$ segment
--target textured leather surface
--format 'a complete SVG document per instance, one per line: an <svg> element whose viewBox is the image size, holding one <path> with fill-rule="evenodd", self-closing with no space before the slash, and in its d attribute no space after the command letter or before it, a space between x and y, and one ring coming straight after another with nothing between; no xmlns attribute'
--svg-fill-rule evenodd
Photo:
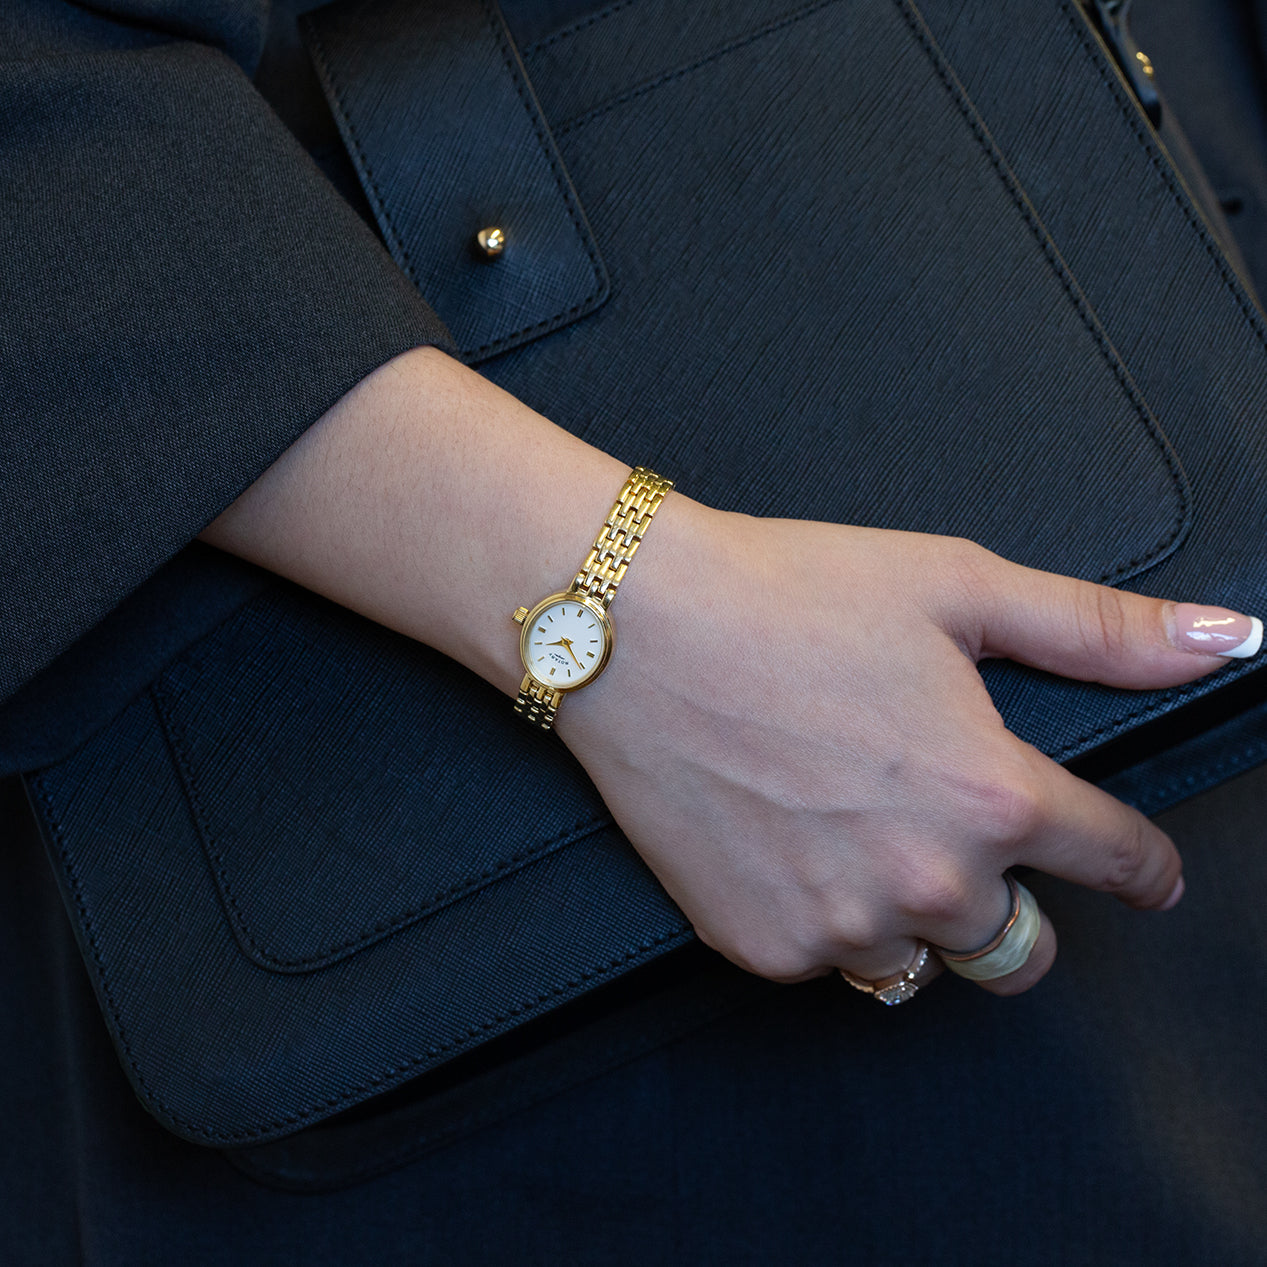
<svg viewBox="0 0 1267 1267"><path fill-rule="evenodd" d="M1128 588L1162 594L1191 594L1244 611L1267 609L1267 574L1262 565L1267 489L1260 475L1267 465L1266 335L1262 314L1228 265L1137 107L1100 53L1073 3L1061 0L1053 22L1028 26L1024 62L990 57L984 45L995 22L1020 23L1025 5L1010 4L987 15L962 0L931 6L934 28L991 129L1173 445L1193 488L1194 532L1181 550ZM1220 691L1238 712L1242 679L1262 668L1258 660L1196 685L1142 696L1042 678L1011 666L991 678L996 700L1016 731L1063 760L1088 752L1188 702ZM1086 129L1094 125L1097 139L1090 144ZM1166 802L1143 797L1155 809Z"/></svg>
<svg viewBox="0 0 1267 1267"><path fill-rule="evenodd" d="M686 493L734 509L965 533L1023 561L1249 608L1264 608L1262 451L1263 323L1074 9L1056 1L1042 23L1031 6L930 3L739 3L729 27L687 17L681 45L664 38L682 19L667 0L615 5L525 55L561 156L613 278L610 301L485 363L486 373L583 437L675 476ZM505 701L431 654L279 585L253 600L79 752L29 781L97 987L137 1091L171 1129L203 1142L246 1143L284 1135L431 1068L684 940L686 925L608 822L592 788L556 742L512 730ZM990 666L990 684L1011 726L1062 757L1089 750L1209 687L1143 696L1066 685L1008 666ZM450 327L486 320L481 280L468 292L459 279L436 304Z"/></svg>
<svg viewBox="0 0 1267 1267"><path fill-rule="evenodd" d="M235 1165L260 1182L294 1191L321 1191L364 1181L413 1161L461 1137L635 1059L716 1018L787 990L740 971L696 944L663 956L658 962L502 1040L494 1042L430 1076L419 1078L395 1093L281 1140L231 1151Z"/></svg>
<svg viewBox="0 0 1267 1267"><path fill-rule="evenodd" d="M449 326L466 361L476 362L572 321L601 304L608 294L607 274L496 5L486 1L444 0L421 6L410 0L371 1L330 7L307 19L310 46L332 109L392 256L425 295L449 313ZM504 229L510 246L492 260L476 249L476 233L492 225Z"/></svg>
<svg viewBox="0 0 1267 1267"><path fill-rule="evenodd" d="M567 101L555 134L617 282L608 307L541 346L512 353L485 368L488 375L602 448L676 472L679 487L707 503L744 511L966 535L1019 560L1099 579L1116 579L1149 565L1174 546L1186 526L1186 491L1171 454L1027 204L994 153L970 104L951 100L937 58L915 38L898 5L834 3L740 5L734 26L710 23L711 48L655 38L673 20L669 5L653 1L612 11L605 92L542 85L540 95L550 112L555 91ZM642 320L654 324L655 373L630 330ZM787 123L815 116L829 99L833 109L820 131ZM577 31L589 48L602 21ZM680 140L672 121L693 120Z"/></svg>
<svg viewBox="0 0 1267 1267"><path fill-rule="evenodd" d="M152 693L226 913L243 953L267 969L301 972L336 962L560 852L584 853L611 822L603 806L574 772L561 743L543 743L525 726L504 737L506 700L490 686L471 692L465 672L441 655L379 628L366 640L360 620L295 596L290 606L266 599L252 604L157 680ZM269 746L268 732L278 719L308 737L303 744ZM524 808L539 800L549 792L548 824L534 813L534 832L524 832ZM222 689L226 666L233 666L233 692ZM314 679L322 688L303 692L298 684ZM475 743L484 734L499 742Z"/></svg>
<svg viewBox="0 0 1267 1267"><path fill-rule="evenodd" d="M690 936L682 918L610 824L586 834L570 850L546 852L367 945L331 968L267 970L245 952L221 905L210 852L191 815L152 699L140 699L74 759L27 781L100 1002L126 1070L143 1102L169 1129L196 1142L243 1145L288 1134L412 1078L684 942ZM383 897L374 869L396 857L404 868L426 873L427 857L459 843L430 835L430 786L418 779L393 811L395 834L377 834L372 813L347 837L315 841L305 825L254 842L297 868L284 884L251 892L252 915L269 902L292 906L316 925L313 936L324 941L344 930L348 886L321 871L351 864L356 883ZM262 797L279 797L271 813L308 809L287 799L265 770L256 785ZM269 752L248 742L235 744L232 760L266 762ZM505 802L493 808L513 825L517 806ZM310 754L318 771L325 753L315 744ZM401 725L383 740L408 739ZM515 838L505 829L494 844Z"/></svg>
<svg viewBox="0 0 1267 1267"><path fill-rule="evenodd" d="M706 12L688 23L689 57L654 36L675 18L668 0L643 0L634 6L619 4L524 52L560 146L614 275L624 280L631 267L618 246L646 208L639 200L655 175L646 169L599 169L604 147L655 123L645 114L659 98L745 57L754 117L777 129L776 103L807 79L836 101L863 75L877 24L893 20L883 46L892 78L850 114L851 128L884 112L903 122L894 145L914 156L933 112L930 98L922 111L909 51L919 48L960 110L962 124L982 130L1000 163L1000 179L1015 178L1052 254L1068 272L1167 435L1194 489L1200 542L1190 542L1129 587L1188 595L1253 611L1265 605L1260 525L1267 516L1263 487L1264 335L1262 318L1075 4L1059 0L1041 22L1027 4L984 7L965 0L936 0L914 8L823 3L737 6L737 32ZM1000 400L964 376L940 380L920 402L920 443L937 449L938 461L869 463L876 450L849 448L861 468L886 472L871 501L839 495L823 517L924 528L923 508L935 506L936 530L962 532L1022 561L1097 578L1112 574L1069 557L1083 541L1092 555L1151 504L1150 494L1107 453L1099 417L1065 407L1053 412L1064 421L1045 433L1028 412L1033 393L1051 386L1032 361L1026 387ZM685 427L703 429L720 413L722 435L702 437L689 454L706 454L699 496L763 513L817 513L822 456L837 435L866 429L853 375L921 360L927 347L953 346L970 359L979 345L960 305L940 309L930 341L866 343L876 303L852 321L841 341L868 354L831 349L846 406L812 455L802 445L800 474L815 485L770 502L778 438L788 434L788 401L799 413L813 369L772 394L771 441L745 468L722 448L751 400L725 390L740 372L734 359L719 359L711 376L686 357L631 399L627 364L599 332L626 300L619 288L607 310L567 333L564 357L594 359L603 397L625 402L620 419L599 415L563 372L541 386L554 360L548 348L503 357L485 372L633 461L646 415L686 402ZM1051 679L1016 665L985 666L995 701L1017 733L1062 760L1071 760L1215 690L1235 697L1254 663L1184 688L1140 695ZM1055 335L1047 318L1030 323L1007 287L987 300L1008 347L1023 361L1027 334L1041 341ZM975 473L945 465L942 455L962 453L962 426L1003 428L1004 417L1016 425L1004 440L1014 464L992 452ZM700 208L746 174L725 160L737 151L698 143L692 157L714 155L713 183L696 186L689 206ZM743 210L787 229L785 186L771 191L764 167ZM1085 486L1079 501L1057 486L1062 425L1089 424L1063 451L1079 474L1110 486ZM779 42L796 34L831 64L850 69L839 84L814 81L813 55L777 60ZM821 350L817 305L798 317L789 304L788 328ZM830 259L832 236L812 216L802 219L818 259ZM905 199L933 201L917 185L936 165L911 165ZM830 40L832 28L850 30L856 63ZM651 275L648 290L672 297L675 276ZM726 121L701 112L697 134L710 135ZM744 252L728 237L727 280ZM682 299L706 303L708 279ZM661 464L670 469L679 455L669 440ZM652 185L656 195L675 188L676 175ZM690 399L690 383L702 378L710 390ZM802 343L795 338L777 352L795 357ZM665 404L666 381L682 394ZM685 246L673 263L691 268ZM760 275L773 288L774 268Z"/></svg>

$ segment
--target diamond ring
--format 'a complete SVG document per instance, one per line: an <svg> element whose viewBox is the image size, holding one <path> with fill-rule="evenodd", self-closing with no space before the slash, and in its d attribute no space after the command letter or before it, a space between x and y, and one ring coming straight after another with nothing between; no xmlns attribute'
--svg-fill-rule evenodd
<svg viewBox="0 0 1267 1267"><path fill-rule="evenodd" d="M937 965L931 956L928 944L920 940L916 945L915 952L907 967L898 973L875 980L869 980L851 973L843 968L839 969L841 975L853 988L868 994L887 1006L893 1006L911 1000L921 987L936 975Z"/></svg>

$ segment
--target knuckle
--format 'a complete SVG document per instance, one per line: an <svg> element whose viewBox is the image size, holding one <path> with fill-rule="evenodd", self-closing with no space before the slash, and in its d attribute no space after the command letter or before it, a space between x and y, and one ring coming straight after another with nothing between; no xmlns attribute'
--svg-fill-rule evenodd
<svg viewBox="0 0 1267 1267"><path fill-rule="evenodd" d="M1124 603L1117 591L1097 585L1092 591L1089 601L1079 607L1079 633L1088 651L1110 658L1118 658L1129 649L1129 623Z"/></svg>
<svg viewBox="0 0 1267 1267"><path fill-rule="evenodd" d="M805 979L819 970L820 965L814 958L795 946L776 944L748 947L737 947L723 952L739 967L755 975L778 983L791 984Z"/></svg>
<svg viewBox="0 0 1267 1267"><path fill-rule="evenodd" d="M1023 772L1010 778L999 772L994 776L978 780L971 789L972 811L982 837L992 845L1004 845L1029 838L1037 832L1045 817L1045 804L1036 779Z"/></svg>
<svg viewBox="0 0 1267 1267"><path fill-rule="evenodd" d="M963 538L938 538L938 546L942 553L938 563L937 574L954 587L955 592L968 600L993 588L1000 561L998 556L979 544Z"/></svg>
<svg viewBox="0 0 1267 1267"><path fill-rule="evenodd" d="M759 959L753 963L740 962L739 966L758 976L779 984L796 984L817 972L817 966L785 957L776 956Z"/></svg>
<svg viewBox="0 0 1267 1267"><path fill-rule="evenodd" d="M926 863L910 871L906 881L902 904L903 909L913 920L916 927L929 927L952 923L964 910L970 900L970 882L968 876L958 867L944 863Z"/></svg>
<svg viewBox="0 0 1267 1267"><path fill-rule="evenodd" d="M881 919L869 912L859 910L837 918L833 926L828 930L834 956L848 958L869 950L882 939Z"/></svg>
<svg viewBox="0 0 1267 1267"><path fill-rule="evenodd" d="M1142 872L1147 855L1144 822L1137 822L1117 837L1107 851L1104 860L1103 881L1098 887L1105 891L1115 892L1127 888Z"/></svg>
<svg viewBox="0 0 1267 1267"><path fill-rule="evenodd" d="M938 539L947 561L967 576L982 575L991 570L999 557L983 546L969 539L961 537L946 536Z"/></svg>

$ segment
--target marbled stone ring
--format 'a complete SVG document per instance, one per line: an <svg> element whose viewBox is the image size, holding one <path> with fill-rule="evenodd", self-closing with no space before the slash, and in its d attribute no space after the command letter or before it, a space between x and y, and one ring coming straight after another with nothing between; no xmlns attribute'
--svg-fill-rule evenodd
<svg viewBox="0 0 1267 1267"><path fill-rule="evenodd" d="M1008 886L1011 902L1008 918L990 941L973 951L962 952L936 947L936 952L949 970L963 977L978 981L994 980L1012 973L1025 964L1039 935L1041 918L1037 903L1032 894L1008 872L1004 877Z"/></svg>

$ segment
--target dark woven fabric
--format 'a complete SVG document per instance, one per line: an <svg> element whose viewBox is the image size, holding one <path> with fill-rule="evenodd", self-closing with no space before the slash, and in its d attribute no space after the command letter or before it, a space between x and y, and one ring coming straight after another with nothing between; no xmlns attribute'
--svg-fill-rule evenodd
<svg viewBox="0 0 1267 1267"><path fill-rule="evenodd" d="M199 22L171 21L157 33L142 25L151 5L117 6L138 21L108 22L59 3L6 7L0 19L0 186L5 190L0 229L0 301L6 316L0 333L0 537L5 543L0 589L0 699L9 694L95 624L190 539L348 389L389 357L417 344L447 340L443 328L360 219L338 195L256 92L241 67L212 45L170 38L164 31L189 24L237 49L244 25L259 25L267 5L223 6L216 20L197 5L184 6Z"/></svg>

